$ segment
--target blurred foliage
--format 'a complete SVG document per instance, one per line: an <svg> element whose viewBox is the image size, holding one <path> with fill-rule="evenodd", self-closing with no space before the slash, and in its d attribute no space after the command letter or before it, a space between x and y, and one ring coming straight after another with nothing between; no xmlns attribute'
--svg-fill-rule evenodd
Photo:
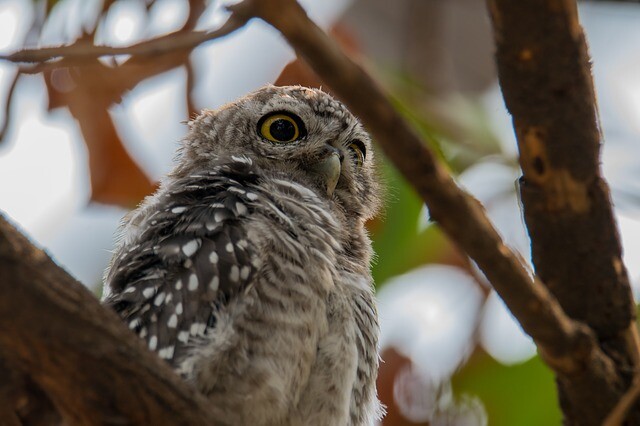
<svg viewBox="0 0 640 426"><path fill-rule="evenodd" d="M562 417L557 398L557 391L552 373L537 356L524 363L510 366L501 364L477 346L472 356L450 380L457 398L479 398L486 410L489 425L552 425L561 424ZM503 162L517 167L517 163L504 152L501 143L490 127L484 107L481 100L456 96L446 99L430 96L401 75L393 81L395 106L402 115L413 124L420 135L448 167L452 174L457 175L486 157L498 157ZM383 181L387 189L381 223L372 225L374 249L377 255L373 268L374 279L378 288L388 279L425 264L436 263L452 264L468 269L465 257L459 253L437 225L420 227L426 220L422 202L402 176L387 161L382 166ZM397 412L392 422L385 420L384 424L403 424L407 421ZM381 374L391 367L382 364ZM393 380L383 383L388 387Z"/></svg>
<svg viewBox="0 0 640 426"><path fill-rule="evenodd" d="M500 155L501 149L500 144L488 125L485 112L479 103L469 99L459 98L454 102L458 108L454 111L448 102L431 98L409 78L400 73L393 73L390 78L394 91L392 98L395 107L414 127L422 138L455 176L473 164L488 155ZM393 276L428 263L451 263L450 255L457 256L448 239L437 226L429 226L422 230L419 225L427 219L419 217L423 212L423 203L409 184L388 161L382 161L382 178L386 191L380 224L373 224L376 259L372 268L377 287ZM448 124L444 127L437 111L442 115L447 109ZM425 105L424 99L431 99ZM459 263L456 258L452 263Z"/></svg>
<svg viewBox="0 0 640 426"><path fill-rule="evenodd" d="M502 155L502 145L490 125L490 121L480 98L453 93L445 96L432 94L408 75L401 72L387 72L386 79L394 94L393 101L399 112L413 125L420 135L437 154L438 158L445 163L453 174L458 174L485 157Z"/></svg>
<svg viewBox="0 0 640 426"><path fill-rule="evenodd" d="M557 392L553 375L547 366L537 356L524 363L510 366L504 365L496 361L484 351L477 350L466 364L452 379L453 390L459 395L468 394L479 397L484 404L488 417L488 423L493 426L524 426L557 425L562 424L562 416L558 403Z"/></svg>
<svg viewBox="0 0 640 426"><path fill-rule="evenodd" d="M421 265L440 261L447 252L450 245L447 238L437 226L430 226L419 233L420 216L423 208L423 203L409 184L402 177L397 170L385 160L382 164L382 179L386 188L383 211L377 223L373 224L373 247L376 254L373 265L372 271L376 285L379 286L392 277L401 274Z"/></svg>

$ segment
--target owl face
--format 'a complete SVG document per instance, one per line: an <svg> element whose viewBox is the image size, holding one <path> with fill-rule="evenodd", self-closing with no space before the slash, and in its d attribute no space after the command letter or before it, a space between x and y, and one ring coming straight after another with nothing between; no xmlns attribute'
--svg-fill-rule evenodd
<svg viewBox="0 0 640 426"><path fill-rule="evenodd" d="M206 111L190 124L191 128L182 148L182 164L194 164L206 168L208 162L216 161L223 156L242 155L249 157L266 173L271 173L286 177L313 189L321 196L336 204L348 216L366 220L376 212L378 190L374 173L374 157L370 138L356 118L340 103L322 91L298 86L284 87L267 86L215 111Z"/></svg>

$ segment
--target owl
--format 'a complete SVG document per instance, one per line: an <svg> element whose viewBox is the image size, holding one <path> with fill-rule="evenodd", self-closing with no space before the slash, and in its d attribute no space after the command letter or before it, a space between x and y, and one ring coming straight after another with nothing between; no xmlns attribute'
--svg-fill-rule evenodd
<svg viewBox="0 0 640 426"><path fill-rule="evenodd" d="M126 218L111 265L105 275L103 303L115 310L138 336L188 382L208 398L220 425L370 425L380 413L376 392L378 325L370 268L372 248L364 223L376 213L379 193L370 138L356 118L343 105L324 92L308 88L267 86L219 109L207 110L189 123L189 131L178 151L175 167L161 183L159 189Z"/></svg>

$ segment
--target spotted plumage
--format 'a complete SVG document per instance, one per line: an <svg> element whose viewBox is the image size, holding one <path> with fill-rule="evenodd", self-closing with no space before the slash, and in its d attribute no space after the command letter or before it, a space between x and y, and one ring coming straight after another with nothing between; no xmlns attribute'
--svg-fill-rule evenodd
<svg viewBox="0 0 640 426"><path fill-rule="evenodd" d="M366 425L380 413L375 392L378 328L369 267L371 247L363 224L376 212L378 190L374 177L372 152L368 135L344 106L321 91L297 87L280 88L269 86L216 111L206 111L190 123L190 132L184 140L174 170L163 181L157 193L147 198L125 221L122 236L105 279L104 303L116 310L133 330L183 377L211 400L214 412L222 425Z"/></svg>

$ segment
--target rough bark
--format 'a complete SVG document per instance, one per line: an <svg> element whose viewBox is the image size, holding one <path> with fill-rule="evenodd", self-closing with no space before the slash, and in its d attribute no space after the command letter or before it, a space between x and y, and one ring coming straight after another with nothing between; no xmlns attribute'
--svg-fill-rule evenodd
<svg viewBox="0 0 640 426"><path fill-rule="evenodd" d="M188 425L215 424L207 409L207 401L191 389L173 373L167 365L148 350L135 335L128 330L116 314L103 308L91 293L52 262L44 252L36 248L0 216L0 337L0 372L2 376L0 391L0 412L14 413L14 420L28 421L29 416L54 415L45 410L52 404L65 422L72 425L94 424L183 424ZM22 393L26 394L26 399L15 397ZM28 404L35 404L36 409L29 409ZM14 386L7 390L7 383Z"/></svg>
<svg viewBox="0 0 640 426"><path fill-rule="evenodd" d="M617 378L615 386L627 387L637 364L636 333L633 302L627 273L621 258L621 247L612 208L609 189L600 172L600 152L601 136L585 37L578 20L575 1L491 0L487 3L492 17L497 48L496 56L501 86L507 107L512 115L520 153L520 163L523 173L520 188L526 223L531 236L533 261L537 274L557 298L565 312L573 318L588 325L596 334L602 349L615 362ZM567 422L574 424L600 424L617 398L607 401L591 383L576 382L573 378L559 377L561 399Z"/></svg>

